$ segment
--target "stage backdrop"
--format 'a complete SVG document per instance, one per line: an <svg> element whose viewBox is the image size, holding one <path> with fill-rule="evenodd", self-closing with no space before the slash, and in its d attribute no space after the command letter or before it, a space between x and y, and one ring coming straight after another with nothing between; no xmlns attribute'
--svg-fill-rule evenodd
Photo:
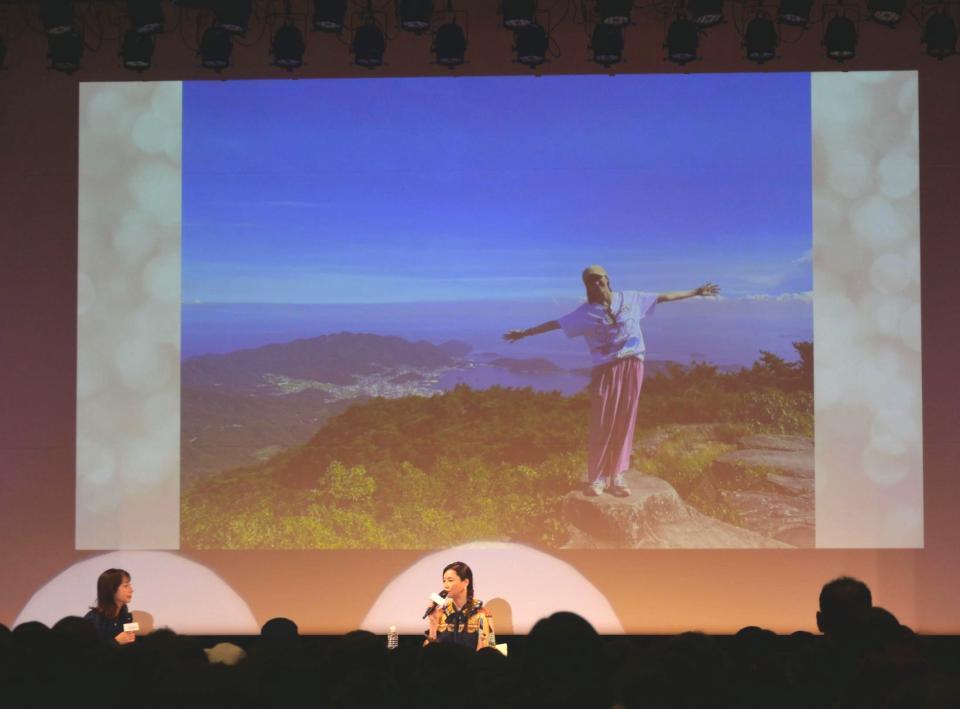
<svg viewBox="0 0 960 709"><path fill-rule="evenodd" d="M915 72L833 74L427 79L273 82L89 84L80 85L76 286L75 487L75 550L5 623L83 611L99 569L119 565L132 571L140 618L187 632L250 632L271 615L291 615L314 633L393 624L415 633L424 596L437 585L443 564L456 558L474 565L478 588L508 632L524 632L545 610L578 609L603 632L730 630L750 622L785 630L813 624L806 614L824 577L846 572L865 577L905 620L928 630L949 630L911 605L927 575L915 567L925 548L920 326L919 120ZM646 352L631 500L583 499L590 359L583 341L555 332L508 345L501 334L559 317L582 304L581 269L594 262L606 266L614 289L655 294L717 282L720 297L658 304L642 322ZM28 485L29 466L14 465L11 492ZM170 588L192 590L175 604Z"/></svg>

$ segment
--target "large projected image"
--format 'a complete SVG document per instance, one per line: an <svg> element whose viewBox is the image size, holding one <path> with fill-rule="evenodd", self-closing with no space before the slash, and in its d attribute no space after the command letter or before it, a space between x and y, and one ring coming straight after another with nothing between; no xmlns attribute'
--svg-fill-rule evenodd
<svg viewBox="0 0 960 709"><path fill-rule="evenodd" d="M798 76L653 77L517 79L192 83L183 86L183 170L181 404L182 546L197 549L441 548L478 540L519 542L551 548L642 548L811 547L815 545L810 77Z"/></svg>
<svg viewBox="0 0 960 709"><path fill-rule="evenodd" d="M508 77L81 85L77 428L77 548L85 549L272 550L430 550L473 544L534 546L542 550L923 547L917 76L912 72L836 74Z"/></svg>

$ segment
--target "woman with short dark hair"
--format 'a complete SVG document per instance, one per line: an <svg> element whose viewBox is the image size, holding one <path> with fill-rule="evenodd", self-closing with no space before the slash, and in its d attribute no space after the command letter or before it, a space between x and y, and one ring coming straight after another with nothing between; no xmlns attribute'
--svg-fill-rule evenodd
<svg viewBox="0 0 960 709"><path fill-rule="evenodd" d="M122 569L111 568L103 572L99 577L97 583L97 600L83 618L95 626L101 639L120 645L132 643L136 638L134 632L124 631L124 625L133 621L127 605L132 598L133 591L130 574Z"/></svg>

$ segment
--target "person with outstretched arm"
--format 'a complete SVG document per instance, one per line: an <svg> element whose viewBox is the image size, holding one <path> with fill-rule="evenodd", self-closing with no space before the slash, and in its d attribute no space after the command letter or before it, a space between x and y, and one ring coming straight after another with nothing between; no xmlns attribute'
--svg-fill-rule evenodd
<svg viewBox="0 0 960 709"><path fill-rule="evenodd" d="M584 337L590 350L593 367L589 386L591 403L587 469L588 495L599 496L605 491L619 497L629 496L630 492L624 480L624 473L629 467L644 368L645 346L640 321L652 314L657 304L703 296L719 295L720 287L710 282L691 290L650 293L638 291L612 291L607 271L596 264L583 270L582 279L586 289L587 302L564 316L524 330L510 330L502 336L506 341L515 342L524 338L560 329L569 337Z"/></svg>

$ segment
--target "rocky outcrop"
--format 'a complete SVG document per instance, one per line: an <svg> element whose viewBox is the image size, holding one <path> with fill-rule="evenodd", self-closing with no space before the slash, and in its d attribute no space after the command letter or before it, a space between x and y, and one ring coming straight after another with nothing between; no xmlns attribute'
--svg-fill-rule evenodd
<svg viewBox="0 0 960 709"><path fill-rule="evenodd" d="M796 547L815 547L814 486L814 443L812 439L800 436L761 434L742 437L736 442L738 449L720 455L705 474L681 492L684 499L726 508L736 516L739 527L773 541ZM655 455L663 444L678 436L709 441L715 439L716 426L708 424L694 424L663 427L649 432L638 438L634 447L634 466L642 470L644 459Z"/></svg>
<svg viewBox="0 0 960 709"><path fill-rule="evenodd" d="M772 451L788 451L812 453L814 449L814 444L812 439L800 436L763 434L744 437L740 439L739 446L744 449L758 449Z"/></svg>
<svg viewBox="0 0 960 709"><path fill-rule="evenodd" d="M743 527L794 546L811 548L815 546L815 485L813 440L795 436L762 435L745 437L739 441L740 449L719 456L713 464L711 476L723 500L737 515Z"/></svg>
<svg viewBox="0 0 960 709"><path fill-rule="evenodd" d="M813 491L814 481L814 462L812 448L809 452L775 450L748 449L731 451L721 455L714 461L711 472L722 486L740 489L770 489L795 494Z"/></svg>
<svg viewBox="0 0 960 709"><path fill-rule="evenodd" d="M571 536L566 548L742 548L787 547L788 543L777 541L752 531L731 525L702 514L683 501L673 487L662 479L631 470L625 474L632 495L622 499L608 494L597 497L587 496L582 490L571 493L564 498L563 513Z"/></svg>

